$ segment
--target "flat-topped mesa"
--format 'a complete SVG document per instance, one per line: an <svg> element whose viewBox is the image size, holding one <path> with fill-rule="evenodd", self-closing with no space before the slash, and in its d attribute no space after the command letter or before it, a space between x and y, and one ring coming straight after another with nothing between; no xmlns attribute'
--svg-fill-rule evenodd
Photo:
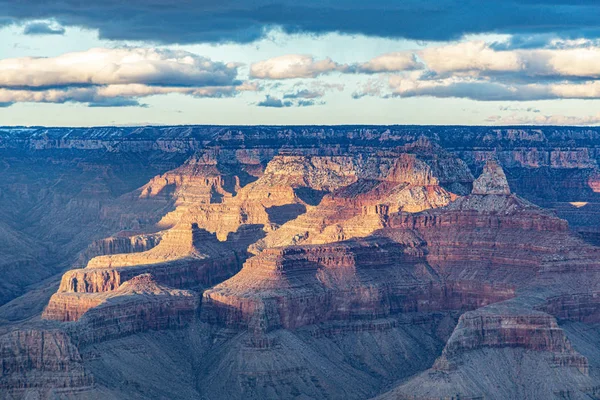
<svg viewBox="0 0 600 400"><path fill-rule="evenodd" d="M197 306L197 297L193 292L169 288L156 282L153 276L149 274L141 274L123 283L116 289L112 291L92 293L83 293L63 292L55 293L43 313L41 318L66 322L78 321L83 315L89 316L88 321L95 316L106 321L101 323L97 321L93 326L106 326L121 321L121 325L116 327L120 331L128 332L129 327L123 328L123 320L130 326L134 325L141 329L147 325L155 329L167 328L179 323L183 324L191 320ZM108 335L101 332L97 335Z"/></svg>
<svg viewBox="0 0 600 400"><path fill-rule="evenodd" d="M58 293L92 293L112 291L118 288L121 284L138 275L151 272L157 281L170 287L185 288L210 285L220 282L236 273L241 266L238 255L224 244L220 242L211 234L192 223L188 227L181 225L167 232L159 244L147 252L96 257L90 261L87 268L68 271L63 275ZM84 301L94 302L89 299Z"/></svg>
<svg viewBox="0 0 600 400"><path fill-rule="evenodd" d="M453 368L456 360L470 351L487 348L524 348L533 351L550 353L552 357L552 362L559 366L571 366L576 367L584 374L588 374L588 360L574 349L554 317L546 313L512 305L510 300L506 305L501 303L492 305L478 310L465 313L459 318L459 322L447 343L441 356L434 365L434 369L446 370Z"/></svg>
<svg viewBox="0 0 600 400"><path fill-rule="evenodd" d="M570 398L586 398L596 391L597 383L595 376L589 373L589 360L575 349L553 316L534 310L517 298L464 313L460 318L444 349L431 368L404 381L396 388L377 398L384 399L420 400L455 399L501 399L510 398L547 399L559 397Z"/></svg>
<svg viewBox="0 0 600 400"><path fill-rule="evenodd" d="M507 195L511 193L509 185L504 172L501 166L496 161L488 160L485 165L481 174L473 183L473 187L472 194L483 195L493 194L496 195Z"/></svg>
<svg viewBox="0 0 600 400"><path fill-rule="evenodd" d="M241 271L232 278L205 292L202 313L203 320L240 329L248 328L258 333L280 328L291 329L330 320L372 319L400 312L419 311L434 311L450 309L472 309L492 302L509 298L514 295L512 289L504 287L499 289L473 283L462 284L458 282L442 283L428 273L424 261L424 251L421 239L409 231L399 231L386 236L375 236L322 245L308 245L266 249L257 256L248 260Z"/></svg>
<svg viewBox="0 0 600 400"><path fill-rule="evenodd" d="M89 262L87 268L112 268L128 266L143 265L167 262L187 257L206 258L207 256L214 255L225 252L224 246L219 243L215 236L204 229L199 228L197 224L193 223L191 224L181 224L170 229L164 234L160 243L155 247L148 251L139 253L119 254L96 257Z"/></svg>
<svg viewBox="0 0 600 400"><path fill-rule="evenodd" d="M85 251L80 254L75 264L80 267L85 267L91 259L98 256L115 254L136 253L147 251L158 245L163 236L164 232L160 231L155 233L145 234L138 234L126 231L122 231L112 236L92 242Z"/></svg>
<svg viewBox="0 0 600 400"><path fill-rule="evenodd" d="M74 323L65 327L68 331L76 344L81 345L96 343L150 330L178 329L187 326L195 317L199 304L197 294L191 291L172 289L156 283L151 275L143 274L123 283L116 291L91 294L65 293L58 293L53 296L62 297L63 301L52 302L44 312L44 318ZM97 304L85 309L86 302L76 302L77 298L85 300L94 300ZM69 298L74 301L70 303ZM74 303L74 307L69 306Z"/></svg>

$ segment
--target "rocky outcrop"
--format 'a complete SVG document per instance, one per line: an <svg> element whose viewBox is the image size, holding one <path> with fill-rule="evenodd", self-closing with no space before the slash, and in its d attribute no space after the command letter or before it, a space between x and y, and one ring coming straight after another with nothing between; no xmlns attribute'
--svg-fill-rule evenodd
<svg viewBox="0 0 600 400"><path fill-rule="evenodd" d="M551 315L537 311L531 310L510 305L495 305L466 313L462 315L440 358L436 362L433 368L440 370L455 368L452 363L466 352L484 348L517 347L539 352L547 352L553 354L553 360L557 366L570 366L575 367L584 374L588 374L589 364L587 359L573 349L564 332L558 325L556 319Z"/></svg>
<svg viewBox="0 0 600 400"><path fill-rule="evenodd" d="M482 173L473 183L473 188L472 193L478 195L485 195L489 194L496 195L506 195L510 194L510 189L505 175L503 169L494 161L487 161L485 165Z"/></svg>
<svg viewBox="0 0 600 400"><path fill-rule="evenodd" d="M141 275L150 273L158 283L177 288L184 288L208 286L219 282L233 275L241 267L238 255L216 240L212 235L194 225L187 228L181 226L166 233L160 244L147 252L99 257L91 260L87 268L69 271L63 276L59 290L52 297L43 314L46 319L65 321L75 321L91 309L106 303L108 298L123 297L123 290L131 290L135 292ZM158 314L163 312L160 302L165 297L159 297L152 303L151 307L159 307Z"/></svg>
<svg viewBox="0 0 600 400"><path fill-rule="evenodd" d="M588 293L576 293L559 295L548 298L544 304L538 307L538 309L554 316L560 321L575 321L592 324L600 322L600 293L596 292Z"/></svg>
<svg viewBox="0 0 600 400"><path fill-rule="evenodd" d="M168 288L156 283L150 274L142 274L124 283L115 291L88 295L69 293L59 295L65 297L79 297L88 302L92 299L97 303L86 310L81 309L81 302L72 302L79 307L72 309L45 309L45 317L51 319L61 319L65 321L78 321L67 329L77 345L87 345L151 330L179 329L184 327L194 320L198 304L197 295L193 292Z"/></svg>
<svg viewBox="0 0 600 400"><path fill-rule="evenodd" d="M162 232L158 232L153 234L132 234L128 232L121 232L116 235L107 238L94 241L85 251L81 253L78 260L75 264L81 267L85 267L90 260L97 256L116 254L135 253L147 251L158 245L162 237Z"/></svg>
<svg viewBox="0 0 600 400"><path fill-rule="evenodd" d="M62 292L57 293L43 313L43 318L65 322L76 321L93 309L97 313L121 314L125 317L130 317L136 321L136 314L146 315L157 318L159 325L163 312L172 311L177 319L190 319L196 307L194 293L189 291L170 289L158 284L150 274L140 274L121 284L116 290L92 293ZM182 308L184 313L191 314L179 316L178 308ZM140 324L153 323L141 319ZM150 310L157 305L161 309L155 310ZM105 315L97 319L108 319ZM140 310L135 310L136 306Z"/></svg>
<svg viewBox="0 0 600 400"><path fill-rule="evenodd" d="M408 212L418 212L426 209L445 206L457 197L442 187L434 172L439 163L432 167L425 161L413 154L402 153L395 157L381 157L377 160L370 158L359 158L355 159L357 180L328 194L317 206L309 208L306 213L288 222L275 231L269 232L265 238L251 247L250 251L256 254L266 248L280 246L302 244L320 244L367 236L373 232L386 226L388 216L401 210Z"/></svg>
<svg viewBox="0 0 600 400"><path fill-rule="evenodd" d="M204 293L203 319L234 327L245 327L258 332L264 332L279 328L292 329L329 320L341 319L348 320L379 317L405 312L473 309L489 303L512 297L514 292L508 287L493 287L470 282L440 282L431 275L423 260L424 250L421 240L410 232L405 231L361 240L357 239L328 245L298 246L265 250L259 255L248 260L241 272L232 278Z"/></svg>
<svg viewBox="0 0 600 400"><path fill-rule="evenodd" d="M92 377L86 370L79 351L65 332L55 329L50 330L40 329L21 329L0 335L0 392L4 398L48 398L81 394L92 389L94 382Z"/></svg>
<svg viewBox="0 0 600 400"><path fill-rule="evenodd" d="M390 227L416 230L428 245L427 260L436 271L443 273L450 279L456 279L467 274L474 279L512 284L535 278L540 273L552 273L570 271L588 271L597 269L600 265L596 260L597 249L586 244L580 239L570 234L567 222L513 194L483 194L480 186L473 194L459 198L447 206L415 214L401 213L391 216L388 223ZM484 172L482 182L492 175L502 176L494 163L496 173ZM499 187L506 191L505 180L500 179ZM492 185L492 192L496 192L496 185Z"/></svg>
<svg viewBox="0 0 600 400"><path fill-rule="evenodd" d="M413 399L430 400L442 398L490 398L494 399L511 398L551 398L557 396L584 398L595 393L594 379L590 376L589 360L574 348L554 317L543 312L535 311L523 305L518 298L503 303L499 303L463 314L440 356L430 369L413 377L396 388L382 395L380 399Z"/></svg>

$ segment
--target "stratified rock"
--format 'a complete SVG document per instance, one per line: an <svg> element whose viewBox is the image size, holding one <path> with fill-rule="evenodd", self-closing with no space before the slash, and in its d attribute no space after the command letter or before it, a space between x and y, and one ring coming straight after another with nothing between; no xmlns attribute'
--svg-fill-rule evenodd
<svg viewBox="0 0 600 400"><path fill-rule="evenodd" d="M78 297L82 302L73 301L77 308L56 310L46 308L45 313L46 318L77 322L68 328L77 345L92 344L150 330L179 329L185 327L194 319L198 305L198 296L193 292L169 288L157 284L150 274L142 274L124 283L116 291L92 294L67 293L56 295L65 298ZM97 302L87 310L81 307L91 300ZM62 302L54 301L55 306Z"/></svg>
<svg viewBox="0 0 600 400"><path fill-rule="evenodd" d="M63 276L59 290L51 299L43 314L43 318L62 321L77 321L86 311L105 303L110 297L123 297L124 291L136 290L140 283L139 275L151 273L154 279L164 285L178 288L195 287L214 284L231 276L240 269L238 256L219 242L211 234L194 226L187 228L181 226L171 230L166 234L160 244L147 252L98 257L92 260L87 268L69 271ZM159 297L151 306L159 306L158 314L163 312ZM127 283L131 280L137 283L132 286ZM183 299L185 304L189 299Z"/></svg>
<svg viewBox="0 0 600 400"><path fill-rule="evenodd" d="M65 332L55 329L50 330L29 328L14 331L0 335L0 398L49 398L65 396L81 395L85 392L91 390L94 382L92 376L84 369L83 361L77 348Z"/></svg>
<svg viewBox="0 0 600 400"><path fill-rule="evenodd" d="M255 254L266 248L280 246L302 244L319 244L345 240L356 237L364 237L379 229L384 228L389 215L399 211L416 212L449 204L456 196L439 185L439 181L429 164L412 154L400 154L395 157L356 159L357 180L326 195L316 207L310 207L306 213L280 227L250 248Z"/></svg>
<svg viewBox="0 0 600 400"><path fill-rule="evenodd" d="M204 320L239 328L248 328L257 332L266 332L278 328L293 329L302 326L337 319L349 320L365 318L375 318L403 312L475 309L483 305L512 297L514 292L508 287L493 287L473 282L441 282L427 272L421 240L410 231L401 231L364 239L357 239L331 244L268 249L247 261L240 274L205 292L202 313Z"/></svg>
<svg viewBox="0 0 600 400"><path fill-rule="evenodd" d="M482 195L490 194L497 195L506 195L510 194L510 189L504 172L498 163L494 161L487 161L485 165L482 173L473 183L473 189L472 193Z"/></svg>
<svg viewBox="0 0 600 400"><path fill-rule="evenodd" d="M588 374L589 363L587 359L573 349L564 332L558 325L556 319L548 314L509 303L499 304L468 312L462 315L441 356L434 365L435 370L456 368L453 364L454 360L470 351L486 348L519 347L539 352L547 352L553 354L553 360L557 366L572 366L578 368L581 373Z"/></svg>
<svg viewBox="0 0 600 400"><path fill-rule="evenodd" d="M163 232L147 234L134 234L126 232L120 232L116 235L106 238L94 241L84 252L80 253L79 258L75 264L81 267L85 267L90 260L97 256L116 254L135 253L147 251L158 245L162 237Z"/></svg>
<svg viewBox="0 0 600 400"><path fill-rule="evenodd" d="M554 317L542 312L532 310L519 304L517 300L510 300L505 303L496 304L463 314L441 355L436 361L432 369L417 375L393 390L381 396L381 399L407 399L470 398L552 398L558 391L573 398L585 398L594 391L589 373L589 363L586 357L575 350Z"/></svg>

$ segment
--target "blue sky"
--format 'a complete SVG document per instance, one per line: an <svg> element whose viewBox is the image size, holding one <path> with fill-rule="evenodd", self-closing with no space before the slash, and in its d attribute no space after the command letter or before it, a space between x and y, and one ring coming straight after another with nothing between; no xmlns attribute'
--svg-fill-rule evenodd
<svg viewBox="0 0 600 400"><path fill-rule="evenodd" d="M396 2L376 1L367 8L357 1L309 2L313 8L288 10L292 6L272 2L252 9L231 0L231 9L209 4L207 10L188 9L190 16L202 15L206 22L185 19L185 4L160 21L158 7L163 0L152 0L115 14L119 17L102 20L103 11L108 16L121 3L105 0L89 10L63 8L71 0L58 3L46 2L25 11L0 0L0 35L0 125L90 126L95 125L187 124L555 124L594 125L600 123L600 46L592 17L598 16L594 2L524 1L506 11L501 2L483 1L496 6L502 15L491 17L487 10L449 1L431 2L408 1L406 7L398 10ZM540 22L535 10L540 5L549 10ZM401 26L389 25L396 18Z"/></svg>

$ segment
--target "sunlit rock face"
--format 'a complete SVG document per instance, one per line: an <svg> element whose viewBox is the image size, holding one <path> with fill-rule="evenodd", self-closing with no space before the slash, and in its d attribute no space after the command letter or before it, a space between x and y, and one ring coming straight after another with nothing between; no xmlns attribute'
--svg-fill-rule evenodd
<svg viewBox="0 0 600 400"><path fill-rule="evenodd" d="M595 185L600 134L593 129L514 129L475 127L169 127L163 128L21 131L5 134L0 127L0 242L0 269L8 272L0 284L0 294L8 303L0 307L0 397L15 398L307 398L360 399L377 397L411 399L468 398L594 398L598 392L600 293L600 248L592 244L599 221Z"/></svg>

